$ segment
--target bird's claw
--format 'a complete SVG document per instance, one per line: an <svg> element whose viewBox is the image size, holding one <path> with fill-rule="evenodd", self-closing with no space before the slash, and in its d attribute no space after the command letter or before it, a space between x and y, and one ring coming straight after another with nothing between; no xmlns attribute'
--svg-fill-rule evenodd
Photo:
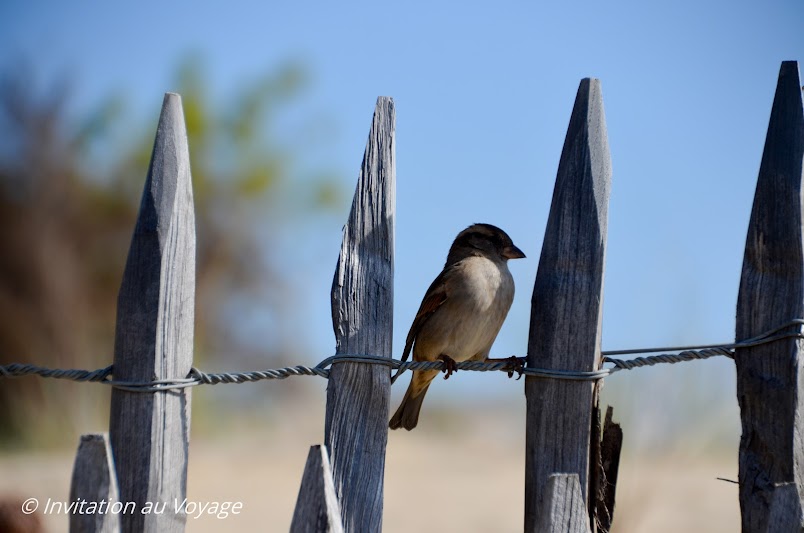
<svg viewBox="0 0 804 533"><path fill-rule="evenodd" d="M512 356L507 359L511 363L511 368L507 372L508 377L512 378L515 371L518 375L516 379L518 380L522 377L524 369L524 358L520 358L516 356Z"/></svg>
<svg viewBox="0 0 804 533"><path fill-rule="evenodd" d="M442 354L437 358L444 363L444 368L441 370L445 373L444 380L448 379L452 374L458 370L456 361L450 357Z"/></svg>

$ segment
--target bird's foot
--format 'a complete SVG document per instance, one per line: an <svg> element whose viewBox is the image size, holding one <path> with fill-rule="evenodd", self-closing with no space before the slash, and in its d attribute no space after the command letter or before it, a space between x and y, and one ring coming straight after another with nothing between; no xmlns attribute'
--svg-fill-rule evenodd
<svg viewBox="0 0 804 533"><path fill-rule="evenodd" d="M512 356L506 359L511 365L510 369L507 372L508 377L512 378L515 371L518 374L517 379L518 380L522 378L524 368L525 358L521 358L516 356Z"/></svg>
<svg viewBox="0 0 804 533"><path fill-rule="evenodd" d="M456 361L447 355L440 354L437 359L441 360L444 364L443 372L445 373L444 380L448 379L452 374L458 370Z"/></svg>

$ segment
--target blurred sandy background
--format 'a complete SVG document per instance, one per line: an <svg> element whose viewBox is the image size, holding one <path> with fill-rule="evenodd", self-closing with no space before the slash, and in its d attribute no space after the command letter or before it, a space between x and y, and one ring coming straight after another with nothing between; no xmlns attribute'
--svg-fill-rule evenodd
<svg viewBox="0 0 804 533"><path fill-rule="evenodd" d="M523 519L524 461L524 405L497 406L491 408L473 407L472 411L435 406L424 413L419 429L409 433L397 431L390 433L386 464L384 532L426 531L479 532L521 531ZM212 518L188 519L188 532L259 531L286 531L289 526L309 446L323 440L323 392L319 402L272 409L248 419L222 418L220 433L193 438L191 445L188 496L191 500L243 502L243 513L223 519ZM688 448L659 454L634 453L634 427L625 426L626 442L620 472L614 528L617 533L657 532L731 532L739 530L737 486L715 478L736 479L736 449L709 449L690 435ZM73 464L70 450L53 453L17 453L0 457L0 493L12 492L27 498L65 500ZM65 517L47 516L48 532L67 531Z"/></svg>

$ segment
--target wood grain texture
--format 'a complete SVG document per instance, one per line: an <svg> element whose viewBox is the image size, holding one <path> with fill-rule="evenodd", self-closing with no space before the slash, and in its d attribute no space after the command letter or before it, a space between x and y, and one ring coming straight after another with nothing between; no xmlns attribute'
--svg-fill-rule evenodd
<svg viewBox="0 0 804 533"><path fill-rule="evenodd" d="M85 510L93 509L92 502L99 512L69 513L69 532L74 533L114 533L120 531L119 515L112 512L103 512L103 508L108 508L109 502L120 501L117 482L109 439L106 434L86 434L81 437L75 460L72 476L69 502L86 501Z"/></svg>
<svg viewBox="0 0 804 533"><path fill-rule="evenodd" d="M332 287L332 313L337 354L363 354L392 357L395 190L395 112L392 98L380 97L377 103L349 218L343 232L343 239ZM325 431L325 442L329 450L336 491L340 502L344 529L349 532L381 531L383 502L383 484L390 390L390 371L388 367L358 363L338 363L333 366L328 380Z"/></svg>
<svg viewBox="0 0 804 533"><path fill-rule="evenodd" d="M340 511L331 471L328 453L325 446L315 445L310 448L290 529L290 533L342 533L343 529Z"/></svg>
<svg viewBox="0 0 804 533"><path fill-rule="evenodd" d="M564 370L590 371L599 369L604 261L611 168L600 82L593 79L583 79L580 84L560 160L553 197L533 293L528 350L528 366ZM527 410L525 508L525 532L537 531L538 515L550 475L557 473L574 473L578 475L582 493L586 502L594 385L590 383L527 377L525 386Z"/></svg>
<svg viewBox="0 0 804 533"><path fill-rule="evenodd" d="M145 382L161 379L185 378L192 367L193 346L195 271L195 226L187 139L180 96L168 93L164 99L156 135L153 153L119 294L113 372L115 380ZM110 437L114 454L121 500L135 502L139 511L148 501L152 504L167 502L167 511L162 513L120 515L123 532L165 532L184 531L185 513L174 513L174 498L181 502L185 497L190 425L190 389L151 393L129 392L113 388L110 417Z"/></svg>
<svg viewBox="0 0 804 533"><path fill-rule="evenodd" d="M781 67L761 162L746 244L737 306L736 339L745 340L794 319L804 317L804 251L802 247L802 161L804 157L804 120L800 77L797 62L784 62ZM740 500L743 532L764 532L767 528L774 484L795 481L800 498L804 488L804 364L802 339L791 338L759 346L736 349L737 391L742 423L739 464Z"/></svg>
<svg viewBox="0 0 804 533"><path fill-rule="evenodd" d="M545 492L540 515L540 523L537 531L541 533L589 533L590 531L588 515L578 476L577 474L554 474L549 476L545 486Z"/></svg>

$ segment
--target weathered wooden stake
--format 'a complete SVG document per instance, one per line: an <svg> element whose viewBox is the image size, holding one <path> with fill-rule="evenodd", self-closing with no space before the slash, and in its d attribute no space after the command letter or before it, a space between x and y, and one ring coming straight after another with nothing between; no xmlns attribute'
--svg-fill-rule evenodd
<svg viewBox="0 0 804 533"><path fill-rule="evenodd" d="M315 445L310 448L289 533L343 533L343 528L339 506L336 494L327 450L325 446Z"/></svg>
<svg viewBox="0 0 804 533"><path fill-rule="evenodd" d="M804 523L804 517L798 492L795 482L776 484L772 492L768 522L765 533L801 533L804 529L801 524Z"/></svg>
<svg viewBox="0 0 804 533"><path fill-rule="evenodd" d="M762 158L747 238L737 306L736 335L737 340L748 339L796 318L804 318L804 250L802 246L803 203L802 198L802 162L804 158L804 119L800 78L797 62L782 62ZM800 503L804 490L804 344L801 339L789 338L764 345L736 350L737 391L742 423L739 463L740 500L743 532L763 532L767 529L774 487L778 483L795 482Z"/></svg>
<svg viewBox="0 0 804 533"><path fill-rule="evenodd" d="M394 224L395 212L395 116L393 99L380 96L377 103L348 222L344 228L342 246L332 285L332 311L337 353L392 357ZM346 532L381 532L383 501L383 484L390 390L390 369L382 365L346 362L333 365L328 382L325 430L325 441L330 453L333 476Z"/></svg>
<svg viewBox="0 0 804 533"><path fill-rule="evenodd" d="M89 503L83 508L88 512L74 512L69 514L69 532L74 533L115 533L120 530L119 513L109 512L108 507L112 502L120 501L116 476L108 436L104 434L86 434L81 437L74 464L69 502L85 501ZM89 509L97 509L90 513Z"/></svg>
<svg viewBox="0 0 804 533"><path fill-rule="evenodd" d="M192 365L193 349L195 271L195 229L188 146L180 96L170 93L165 96L156 135L152 158L119 294L113 376L117 381L140 382L187 377ZM190 389L182 389L163 392L131 392L114 388L111 399L110 436L122 502L136 502L136 513L120 515L123 532L178 532L184 530L186 516L184 512L174 513L176 501L181 502L185 499L190 426ZM164 513L142 513L148 504L165 504Z"/></svg>
<svg viewBox="0 0 804 533"><path fill-rule="evenodd" d="M528 366L552 369L583 371L598 370L600 362L603 275L611 167L600 83L597 79L583 79L580 84L562 152L533 295L528 350ZM587 501L590 439L594 383L527 377L525 386L527 409L525 506L525 532L539 531L539 514L549 478L553 473L573 473L578 475L583 501Z"/></svg>
<svg viewBox="0 0 804 533"><path fill-rule="evenodd" d="M590 533L589 518L586 509L585 500L582 493L578 474L551 474L547 480L544 497L540 514L540 525L537 530L541 533Z"/></svg>

